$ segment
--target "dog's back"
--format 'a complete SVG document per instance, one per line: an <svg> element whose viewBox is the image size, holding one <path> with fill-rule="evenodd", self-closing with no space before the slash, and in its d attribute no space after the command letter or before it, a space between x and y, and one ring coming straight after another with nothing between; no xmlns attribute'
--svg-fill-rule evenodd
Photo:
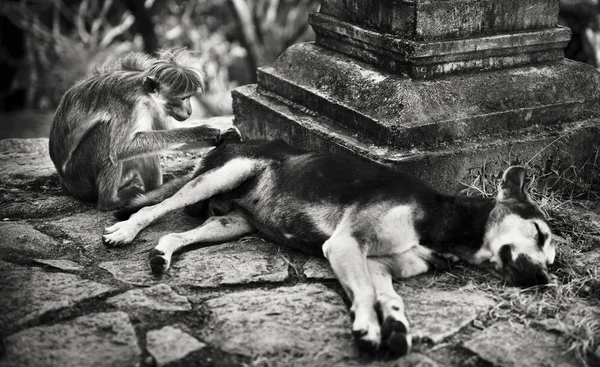
<svg viewBox="0 0 600 367"><path fill-rule="evenodd" d="M263 236L271 240L306 252L322 255L322 245L329 238L344 216L351 208L390 207L404 204L417 207L416 203L431 199L439 194L426 184L410 176L354 158L309 152L295 148L282 141L257 141L238 143L229 143L212 151L206 156L197 172L196 177L237 158L256 160L259 172L229 193L228 197L236 208L240 209Z"/></svg>

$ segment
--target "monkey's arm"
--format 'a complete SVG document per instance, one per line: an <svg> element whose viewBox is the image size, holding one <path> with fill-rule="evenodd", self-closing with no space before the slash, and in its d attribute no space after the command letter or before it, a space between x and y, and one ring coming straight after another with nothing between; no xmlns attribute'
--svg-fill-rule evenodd
<svg viewBox="0 0 600 367"><path fill-rule="evenodd" d="M166 149L174 149L189 144L196 143L201 141L206 142L208 146L215 146L219 139L221 133L219 129L205 125L197 127L163 130L143 131L135 133L133 139L125 144L120 144L112 147L111 158L114 162L122 161L150 154L154 154Z"/></svg>

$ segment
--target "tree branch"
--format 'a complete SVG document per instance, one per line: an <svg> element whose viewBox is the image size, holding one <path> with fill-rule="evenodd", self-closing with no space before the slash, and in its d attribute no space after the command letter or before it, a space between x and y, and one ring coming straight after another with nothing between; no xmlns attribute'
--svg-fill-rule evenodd
<svg viewBox="0 0 600 367"><path fill-rule="evenodd" d="M242 0L229 0L233 8L240 25L244 42L250 58L249 59L250 65L253 71L254 70L263 64L263 54L261 46L258 41L254 24L253 24L251 11L246 1Z"/></svg>
<svg viewBox="0 0 600 367"><path fill-rule="evenodd" d="M131 27L135 20L134 16L127 12L123 16L122 22L117 26L113 28L106 32L99 44L100 47L103 48L107 47L116 37L122 34L126 31Z"/></svg>

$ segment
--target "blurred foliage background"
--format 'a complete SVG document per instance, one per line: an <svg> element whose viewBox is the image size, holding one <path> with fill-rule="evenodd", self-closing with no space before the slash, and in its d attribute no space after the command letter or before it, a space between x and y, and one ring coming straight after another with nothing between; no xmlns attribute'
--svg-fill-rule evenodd
<svg viewBox="0 0 600 367"><path fill-rule="evenodd" d="M107 59L131 51L143 51L152 53L161 48L184 46L199 52L204 61L208 78L206 92L198 98L195 116L208 117L232 113L230 92L235 86L255 82L255 68L270 63L291 44L313 39L314 35L307 22L308 13L318 10L319 0L68 0L32 0L4 1L0 3L0 59L2 69L0 84L0 112L19 110L54 111L63 93L76 81L84 77Z"/></svg>
<svg viewBox="0 0 600 367"><path fill-rule="evenodd" d="M184 46L200 52L204 59L208 76L207 91L198 98L195 116L208 117L231 113L230 90L239 85L255 82L255 68L273 62L280 53L293 43L312 40L314 35L307 22L307 13L319 10L319 0L13 0L3 0L0 5L0 112L27 111L53 112L66 89L107 59L132 50L154 52L161 47ZM598 0L561 0L560 22L573 30L573 38L566 51L566 57L589 63L595 67L600 67L600 6Z"/></svg>

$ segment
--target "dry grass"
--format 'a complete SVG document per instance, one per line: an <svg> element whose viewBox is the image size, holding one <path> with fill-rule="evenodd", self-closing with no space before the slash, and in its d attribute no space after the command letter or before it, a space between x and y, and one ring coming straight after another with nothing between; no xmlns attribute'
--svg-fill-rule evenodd
<svg viewBox="0 0 600 367"><path fill-rule="evenodd" d="M500 318L560 333L566 356L573 356L585 366L600 365L600 220L600 150L583 165L560 170L550 169L530 169L529 193L547 215L553 231L557 252L555 264L549 268L554 279L549 287L542 289L533 288L525 289L506 287L498 280L492 280L467 268L459 267L452 280L446 275L438 279L443 283L449 281L460 284L464 287L482 290L496 297L501 302L485 317L490 324ZM494 196L499 177L487 175L483 171L472 183L466 184L462 194Z"/></svg>

